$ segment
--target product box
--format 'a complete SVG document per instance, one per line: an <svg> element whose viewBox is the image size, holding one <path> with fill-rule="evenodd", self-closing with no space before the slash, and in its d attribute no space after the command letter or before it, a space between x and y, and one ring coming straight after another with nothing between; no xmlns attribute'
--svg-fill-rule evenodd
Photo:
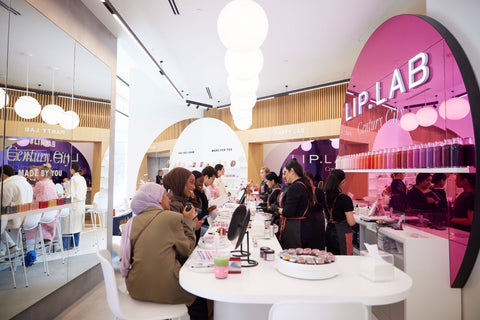
<svg viewBox="0 0 480 320"><path fill-rule="evenodd" d="M229 269L228 273L231 274L240 274L241 272L241 258L239 257L230 257L229 262Z"/></svg>

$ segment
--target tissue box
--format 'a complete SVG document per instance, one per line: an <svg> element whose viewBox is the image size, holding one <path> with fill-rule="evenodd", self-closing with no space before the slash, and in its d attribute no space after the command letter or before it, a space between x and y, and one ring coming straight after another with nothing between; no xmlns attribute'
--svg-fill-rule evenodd
<svg viewBox="0 0 480 320"><path fill-rule="evenodd" d="M394 276L394 269L393 264L387 262L381 258L377 257L368 257L361 262L360 270L360 274L366 278L372 281L376 282L385 281L389 281L393 280Z"/></svg>

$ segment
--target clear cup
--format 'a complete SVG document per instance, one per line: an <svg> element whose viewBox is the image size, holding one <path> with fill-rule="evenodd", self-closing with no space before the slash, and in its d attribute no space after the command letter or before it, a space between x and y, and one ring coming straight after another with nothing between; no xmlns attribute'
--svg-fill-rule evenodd
<svg viewBox="0 0 480 320"><path fill-rule="evenodd" d="M230 253L228 252L219 252L215 254L214 255L214 273L216 278L219 279L223 279L227 278L229 269L229 265Z"/></svg>

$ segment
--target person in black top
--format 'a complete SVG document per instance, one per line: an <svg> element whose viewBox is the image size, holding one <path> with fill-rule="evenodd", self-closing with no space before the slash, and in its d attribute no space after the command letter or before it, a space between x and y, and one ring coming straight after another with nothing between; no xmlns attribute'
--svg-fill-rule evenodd
<svg viewBox="0 0 480 320"><path fill-rule="evenodd" d="M203 217L208 216L210 212L216 209L216 206L208 206L208 200L206 195L204 191L204 177L202 173L195 170L191 172L195 178L195 183L194 196L191 200L191 202L197 210L197 218L201 220ZM206 219L201 229L196 231L197 239L197 244L199 238L205 233L208 228L208 222Z"/></svg>
<svg viewBox="0 0 480 320"><path fill-rule="evenodd" d="M353 216L353 200L347 195L342 193L342 189L345 183L345 173L341 170L334 168L326 180L324 191L325 195L325 202L326 208L325 212L328 223L326 230L326 246L328 251L336 255L352 255L353 253L352 235L353 236L352 228L355 224L355 220Z"/></svg>
<svg viewBox="0 0 480 320"><path fill-rule="evenodd" d="M158 170L158 172L156 178L156 183L162 185L163 183L163 170Z"/></svg>
<svg viewBox="0 0 480 320"><path fill-rule="evenodd" d="M440 200L439 206L438 206L442 211L446 211L447 207L447 199L446 192L444 188L446 183L447 176L443 173L435 173L432 177L432 184L431 190L436 193Z"/></svg>
<svg viewBox="0 0 480 320"><path fill-rule="evenodd" d="M456 176L456 184L458 188L463 188L463 192L456 198L454 205L453 217L450 222L452 227L466 231L470 231L472 224L474 211L475 201L475 197L476 173L458 173Z"/></svg>
<svg viewBox="0 0 480 320"><path fill-rule="evenodd" d="M277 174L273 172L269 172L266 176L266 184L270 190L270 194L268 196L266 209L265 207L264 211L272 213L277 213L278 209L278 198L281 191L280 185L281 181L281 178L277 176Z"/></svg>
<svg viewBox="0 0 480 320"><path fill-rule="evenodd" d="M403 180L405 179L405 173L392 173L392 180L390 188L391 192L389 206L391 208L395 211L403 213L407 210L407 188Z"/></svg>
<svg viewBox="0 0 480 320"><path fill-rule="evenodd" d="M271 191L267 183L266 176L270 172L269 168L265 167L260 168L260 173L261 183L259 187L259 192L260 200L263 201L259 204L262 206L266 206L269 194Z"/></svg>
<svg viewBox="0 0 480 320"><path fill-rule="evenodd" d="M325 246L325 228L324 205L325 198L324 197L324 192L320 188L316 188L314 182L314 177L312 173L308 171L305 171L304 175L308 178L311 185L314 196L314 204L310 208L307 214L307 219L302 221L302 240L304 248L314 248L324 250Z"/></svg>
<svg viewBox="0 0 480 320"><path fill-rule="evenodd" d="M286 163L285 167L286 173L285 171L286 182L290 184L285 194L282 199L282 207L278 209L281 216L281 223L279 239L281 245L283 249L302 247L301 220L306 219L306 215L309 208L313 203L313 192L310 184L306 177L304 177L302 167L295 158Z"/></svg>
<svg viewBox="0 0 480 320"><path fill-rule="evenodd" d="M414 187L408 192L407 197L408 204L411 209L419 211L430 212L439 211L440 198L430 189L431 185L432 178L431 174L427 173L418 173L416 179L416 183Z"/></svg>

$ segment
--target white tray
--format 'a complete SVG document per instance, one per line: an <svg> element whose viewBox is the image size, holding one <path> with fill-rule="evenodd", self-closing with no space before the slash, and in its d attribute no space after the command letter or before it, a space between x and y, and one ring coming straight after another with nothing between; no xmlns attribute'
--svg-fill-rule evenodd
<svg viewBox="0 0 480 320"><path fill-rule="evenodd" d="M287 276L300 279L318 280L327 279L334 277L339 274L335 262L327 264L319 265L313 265L293 263L282 259L279 257L277 257L276 267L279 272Z"/></svg>

